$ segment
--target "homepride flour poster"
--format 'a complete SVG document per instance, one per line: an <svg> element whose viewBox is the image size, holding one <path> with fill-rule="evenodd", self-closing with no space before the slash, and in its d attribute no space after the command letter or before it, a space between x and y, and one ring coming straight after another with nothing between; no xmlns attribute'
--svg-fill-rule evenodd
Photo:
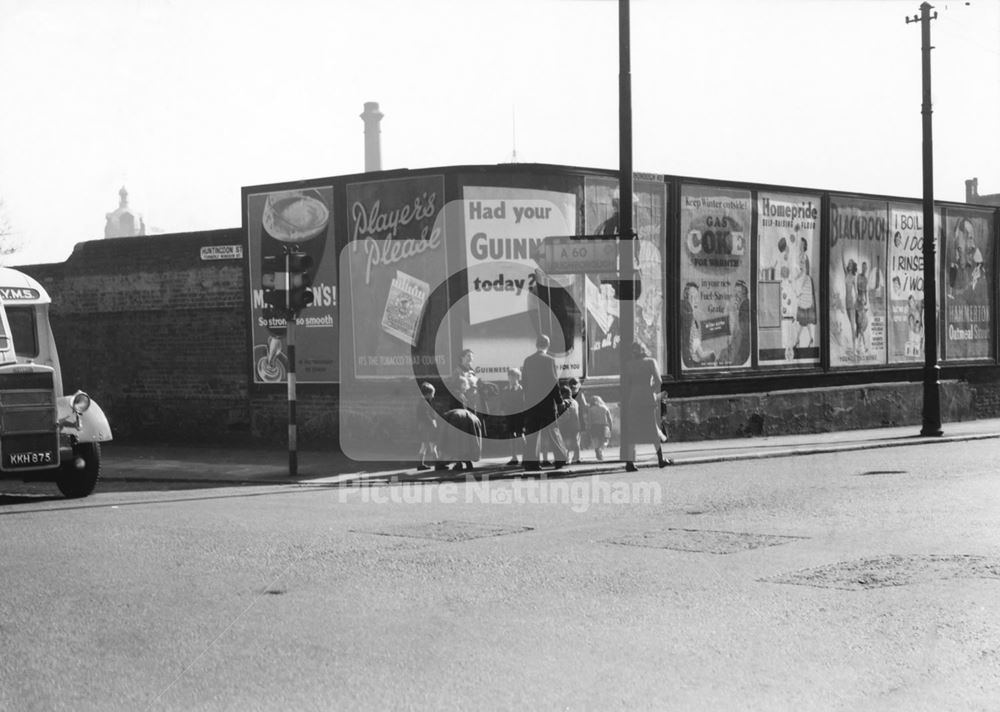
<svg viewBox="0 0 1000 712"><path fill-rule="evenodd" d="M464 331L462 347L473 349L479 374L486 380L505 380L508 368L521 366L525 357L534 352L537 335L545 332L551 339L550 353L557 359L561 377L583 376L581 324L583 296L582 277L578 275L543 275L537 257L544 253L544 237L574 235L577 198L574 194L532 189L466 186L464 190L464 220L468 282L468 303L469 325Z"/></svg>
<svg viewBox="0 0 1000 712"><path fill-rule="evenodd" d="M819 363L821 326L818 316L818 293L820 197L815 195L798 195L763 193L758 197L758 357L760 365L794 365Z"/></svg>

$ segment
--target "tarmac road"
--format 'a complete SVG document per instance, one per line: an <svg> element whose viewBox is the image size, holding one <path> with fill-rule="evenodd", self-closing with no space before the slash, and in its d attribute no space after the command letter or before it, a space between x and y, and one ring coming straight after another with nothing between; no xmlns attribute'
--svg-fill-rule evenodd
<svg viewBox="0 0 1000 712"><path fill-rule="evenodd" d="M113 480L91 498L72 502L1 488L0 513L5 594L0 605L0 709L25 710L633 709L716 710L989 710L1000 695L1000 484L997 479L997 439L984 439L711 463L542 481L506 478L483 482L385 484L381 476L338 486L322 481L290 485L222 483L194 478Z"/></svg>

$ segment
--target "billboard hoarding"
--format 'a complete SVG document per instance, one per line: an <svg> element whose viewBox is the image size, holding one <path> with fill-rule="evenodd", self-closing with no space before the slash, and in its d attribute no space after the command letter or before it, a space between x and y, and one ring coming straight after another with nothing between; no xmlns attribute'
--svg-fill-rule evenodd
<svg viewBox="0 0 1000 712"><path fill-rule="evenodd" d="M522 366L524 358L534 352L537 335L543 333L551 338L550 352L556 359L561 377L583 376L583 345L580 306L583 301L583 281L579 275L547 275L542 268L546 237L575 234L577 201L574 193L535 189L465 185L463 194L468 320L462 335L462 348L475 351L478 373L485 380L506 380L508 369Z"/></svg>
<svg viewBox="0 0 1000 712"><path fill-rule="evenodd" d="M762 366L786 366L820 363L820 336L823 325L819 312L818 277L820 250L820 196L770 193L762 193L758 195L757 226L758 271L757 292L757 345L758 363Z"/></svg>
<svg viewBox="0 0 1000 712"><path fill-rule="evenodd" d="M636 247L636 273L642 284L640 296L634 302L634 337L660 365L662 370L665 366L664 303L664 258L666 251L667 204L665 183L636 177L633 184L633 225L638 239ZM620 337L618 323L620 304L610 285L601 283L601 274L588 274L585 283L585 290L588 350L588 377L618 374L620 370L618 347ZM585 182L585 232L589 235L616 235L618 231L620 200L617 179L586 177Z"/></svg>
<svg viewBox="0 0 1000 712"><path fill-rule="evenodd" d="M294 247L312 257L312 278L313 304L300 312L296 321L296 378L299 383L330 383L337 382L339 337L337 256L333 244L333 188L330 184L311 187L291 187L247 195L245 209L249 261L249 285L251 292L252 371L254 383L286 383L288 370L286 322L283 318L265 315L261 277L264 257L283 256L286 247Z"/></svg>
<svg viewBox="0 0 1000 712"><path fill-rule="evenodd" d="M444 180L439 174L417 177L353 183L346 186L348 235L344 251L349 290L351 375L355 378L409 378L451 368L448 349L439 354L435 344L439 335L422 328L424 323L441 323L442 338L448 344L449 321L429 318L428 312L439 315L447 311L447 294L441 291L439 299L430 300L432 290L448 278L444 223L439 220L444 200Z"/></svg>
<svg viewBox="0 0 1000 712"><path fill-rule="evenodd" d="M994 340L992 316L995 302L995 276L989 273L994 261L993 214L981 211L947 208L945 216L945 250L944 261L947 266L943 344L946 360L976 360L993 358Z"/></svg>
<svg viewBox="0 0 1000 712"><path fill-rule="evenodd" d="M830 362L832 366L884 365L887 359L886 320L886 283L885 276L888 223L886 202L849 197L833 197L830 204L829 246L829 308Z"/></svg>
<svg viewBox="0 0 1000 712"><path fill-rule="evenodd" d="M749 190L709 186L683 185L681 191L680 216L681 256L680 267L680 342L681 366L683 371L725 370L750 367L751 363L750 311L752 307L749 287L751 280L750 230L752 215L751 195Z"/></svg>

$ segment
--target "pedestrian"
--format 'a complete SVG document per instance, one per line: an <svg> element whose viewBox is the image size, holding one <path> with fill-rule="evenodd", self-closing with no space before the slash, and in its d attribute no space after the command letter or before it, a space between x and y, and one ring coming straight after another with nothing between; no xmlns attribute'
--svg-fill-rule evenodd
<svg viewBox="0 0 1000 712"><path fill-rule="evenodd" d="M659 422L659 395L662 387L661 376L658 366L641 343L633 342L631 349L631 357L626 364L623 376L625 401L622 405L622 430L621 457L626 463L626 470L632 472L636 471L635 460L637 443L653 443L660 468L670 463L663 458Z"/></svg>
<svg viewBox="0 0 1000 712"><path fill-rule="evenodd" d="M435 469L447 469L447 463L454 462L453 470L469 469L474 469L474 463L481 458L484 431L482 423L478 416L467 406L475 400L475 390L471 385L471 381L464 376L460 376L458 382L459 389L458 400L461 406L447 410L442 417L444 422L440 439L442 459Z"/></svg>
<svg viewBox="0 0 1000 712"><path fill-rule="evenodd" d="M572 392L569 386L560 386L560 404L559 409L560 413L557 423L566 448L569 462L580 462L580 409L578 403L573 397Z"/></svg>
<svg viewBox="0 0 1000 712"><path fill-rule="evenodd" d="M438 434L437 430L438 426L437 415L433 406L434 397L436 392L434 386L427 382L423 382L419 385L422 397L416 404L415 417L420 444L419 448L420 462L416 470L427 470L431 468L427 463L428 459L435 461L439 458L437 444Z"/></svg>
<svg viewBox="0 0 1000 712"><path fill-rule="evenodd" d="M511 367L508 371L508 385L501 395L501 411L505 417L511 457L507 465L519 465L519 459L524 457L525 450L524 415L524 391L521 381L522 375L520 369Z"/></svg>
<svg viewBox="0 0 1000 712"><path fill-rule="evenodd" d="M591 445L595 448L595 458L599 461L604 461L604 449L610 440L613 421L610 410L601 397L593 394L590 399L587 422Z"/></svg>
<svg viewBox="0 0 1000 712"><path fill-rule="evenodd" d="M572 377L568 382L571 393L578 406L580 423L579 430L580 445L581 449L589 446L588 411L588 402L579 379ZM580 463L579 453L577 457L573 462Z"/></svg>
<svg viewBox="0 0 1000 712"><path fill-rule="evenodd" d="M547 335L541 334L536 341L536 352L525 359L522 369L525 402L531 404L527 411L525 427L527 444L523 467L527 471L540 471L539 453L549 450L555 453L554 468L559 469L566 465L566 450L555 422L558 415L558 371L555 359L548 352L550 341Z"/></svg>
<svg viewBox="0 0 1000 712"><path fill-rule="evenodd" d="M474 351L467 348L461 351L459 358L459 363L454 370L450 380L446 410L468 407L473 410L478 410L477 390L479 385L479 374L474 365Z"/></svg>

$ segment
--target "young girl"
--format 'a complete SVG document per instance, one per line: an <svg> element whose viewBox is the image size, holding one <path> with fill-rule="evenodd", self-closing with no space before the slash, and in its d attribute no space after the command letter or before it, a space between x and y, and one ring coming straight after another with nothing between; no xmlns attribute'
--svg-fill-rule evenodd
<svg viewBox="0 0 1000 712"><path fill-rule="evenodd" d="M524 407L524 391L521 381L522 375L520 369L511 367L508 371L508 388L502 394L502 412L505 416L510 443L510 451L511 457L507 465L519 465L519 457L523 457L525 450L524 419L523 413Z"/></svg>
<svg viewBox="0 0 1000 712"><path fill-rule="evenodd" d="M587 398L582 389L580 381L574 377L569 379L568 384L572 397L578 405L579 411L579 443L580 449L589 446L589 432L587 420L588 412L588 403ZM579 455L572 461L576 463L582 462Z"/></svg>
<svg viewBox="0 0 1000 712"><path fill-rule="evenodd" d="M608 407L600 396L592 395L590 399L590 404L588 410L588 429L597 460L603 461L603 451L611 437L612 416Z"/></svg>
<svg viewBox="0 0 1000 712"><path fill-rule="evenodd" d="M432 403L435 393L434 385L424 382L419 385L423 399L417 402L415 411L418 434L420 442L419 450L420 464L416 469L421 470L428 470L430 466L426 463L428 458L435 461L438 459L437 438L437 417Z"/></svg>
<svg viewBox="0 0 1000 712"><path fill-rule="evenodd" d="M561 402L558 408L560 414L557 423L568 454L567 462L580 462L580 412L578 402L574 399L571 389L567 386L560 386L560 393Z"/></svg>

